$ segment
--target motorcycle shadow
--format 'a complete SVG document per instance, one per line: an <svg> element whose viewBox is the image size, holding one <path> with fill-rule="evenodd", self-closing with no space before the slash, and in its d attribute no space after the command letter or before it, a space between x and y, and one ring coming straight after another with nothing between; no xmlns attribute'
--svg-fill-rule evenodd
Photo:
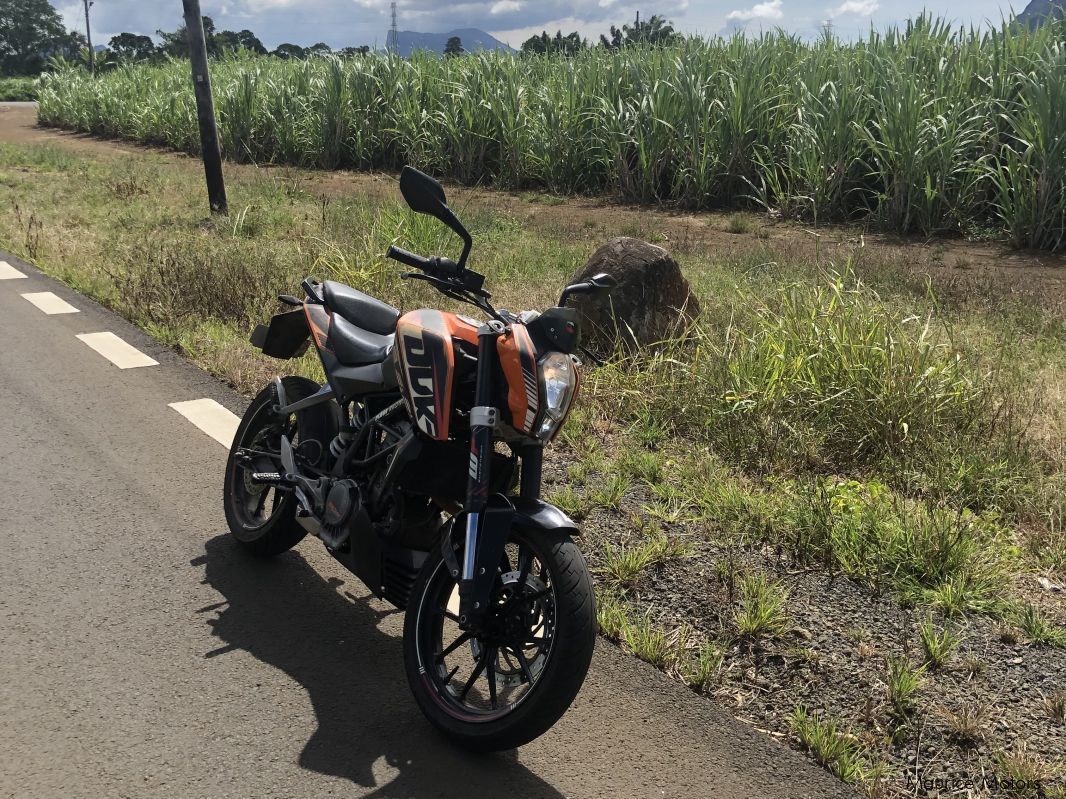
<svg viewBox="0 0 1066 799"><path fill-rule="evenodd" d="M393 608L347 592L344 580L322 577L296 550L270 561L259 561L240 551L227 534L206 542L206 553L191 564L206 569L205 582L222 594L226 601L202 609L215 634L224 644L204 656L211 657L239 648L289 675L307 690L318 722L299 758L301 768L346 779L373 792L366 795L381 799L511 795L541 799L563 799L563 795L519 763L515 751L479 756L459 749L431 730L409 693L403 667L400 636L382 631L381 622L394 615L390 628L403 620Z"/></svg>

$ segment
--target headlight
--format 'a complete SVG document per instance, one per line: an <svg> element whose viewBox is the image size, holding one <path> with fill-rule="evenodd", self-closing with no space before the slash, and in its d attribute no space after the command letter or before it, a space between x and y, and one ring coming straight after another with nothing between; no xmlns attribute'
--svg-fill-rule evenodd
<svg viewBox="0 0 1066 799"><path fill-rule="evenodd" d="M563 353L551 352L543 357L539 362L540 386L544 404L540 421L534 433L538 439L549 440L554 437L568 413L577 390L578 382L577 372L571 357Z"/></svg>

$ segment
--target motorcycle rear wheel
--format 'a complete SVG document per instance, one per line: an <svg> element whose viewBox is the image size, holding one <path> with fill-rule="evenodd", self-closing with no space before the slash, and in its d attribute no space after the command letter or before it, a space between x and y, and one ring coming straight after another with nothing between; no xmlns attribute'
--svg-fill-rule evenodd
<svg viewBox="0 0 1066 799"><path fill-rule="evenodd" d="M251 483L251 471L280 471L280 442L282 434L287 435L295 447L314 437L320 457L328 458L328 445L338 426L331 416L324 416L319 408L310 409L318 414L312 417L306 412L284 416L273 411L277 396L273 385L268 385L253 399L240 423L227 461L223 498L224 511L231 534L242 547L257 557L273 557L290 549L302 540L306 533L296 520L296 498L290 493ZM299 377L287 377L282 380L288 402L294 402L312 395L319 389L318 383ZM249 467L238 461L236 455L240 447L268 453Z"/></svg>
<svg viewBox="0 0 1066 799"><path fill-rule="evenodd" d="M497 578L486 632L476 637L458 628L458 588L438 550L430 555L412 591L406 613L404 633L405 664L409 685L420 708L432 725L462 747L476 751L498 751L521 746L546 732L567 710L584 681L593 654L597 625L592 585L584 559L570 537L558 531L516 529L512 530Z"/></svg>

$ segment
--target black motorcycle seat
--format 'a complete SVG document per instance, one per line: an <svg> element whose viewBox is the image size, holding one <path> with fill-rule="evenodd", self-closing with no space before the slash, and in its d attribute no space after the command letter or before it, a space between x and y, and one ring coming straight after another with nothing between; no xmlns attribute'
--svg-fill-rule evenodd
<svg viewBox="0 0 1066 799"><path fill-rule="evenodd" d="M381 335L394 334L400 314L397 309L364 293L338 282L326 281L322 284L324 304L334 313L366 331Z"/></svg>
<svg viewBox="0 0 1066 799"><path fill-rule="evenodd" d="M362 328L335 313L330 324L329 345L342 365L349 366L358 366L381 363L386 359L394 343L395 335L382 335Z"/></svg>

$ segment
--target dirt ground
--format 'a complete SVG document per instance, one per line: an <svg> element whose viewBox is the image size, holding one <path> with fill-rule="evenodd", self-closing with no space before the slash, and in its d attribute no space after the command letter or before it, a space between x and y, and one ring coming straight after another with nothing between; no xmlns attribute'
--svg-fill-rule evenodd
<svg viewBox="0 0 1066 799"><path fill-rule="evenodd" d="M744 233L729 232L732 214L683 212L622 204L608 199L577 196L565 198L449 185L450 202L455 208L486 207L509 215L530 226L561 233L583 232L610 236L627 235L648 239L680 254L713 248L727 259L758 253L788 252L794 256L841 262L862 251L864 268L902 267L922 279L927 277L939 295L959 299L976 296L987 302L1002 299L1030 303L1066 320L1066 254L1015 250L1002 244L944 237L930 240L835 226L814 229L793 223L773 220L767 215L749 215ZM126 155L144 151L169 152L195 170L203 168L196 158L126 142L112 141L38 127L34 104L0 104L0 142L52 144L78 152ZM358 195L396 198L395 176L380 173L328 172L227 163L227 172L258 170L259 174L297 186L310 193L330 198Z"/></svg>

